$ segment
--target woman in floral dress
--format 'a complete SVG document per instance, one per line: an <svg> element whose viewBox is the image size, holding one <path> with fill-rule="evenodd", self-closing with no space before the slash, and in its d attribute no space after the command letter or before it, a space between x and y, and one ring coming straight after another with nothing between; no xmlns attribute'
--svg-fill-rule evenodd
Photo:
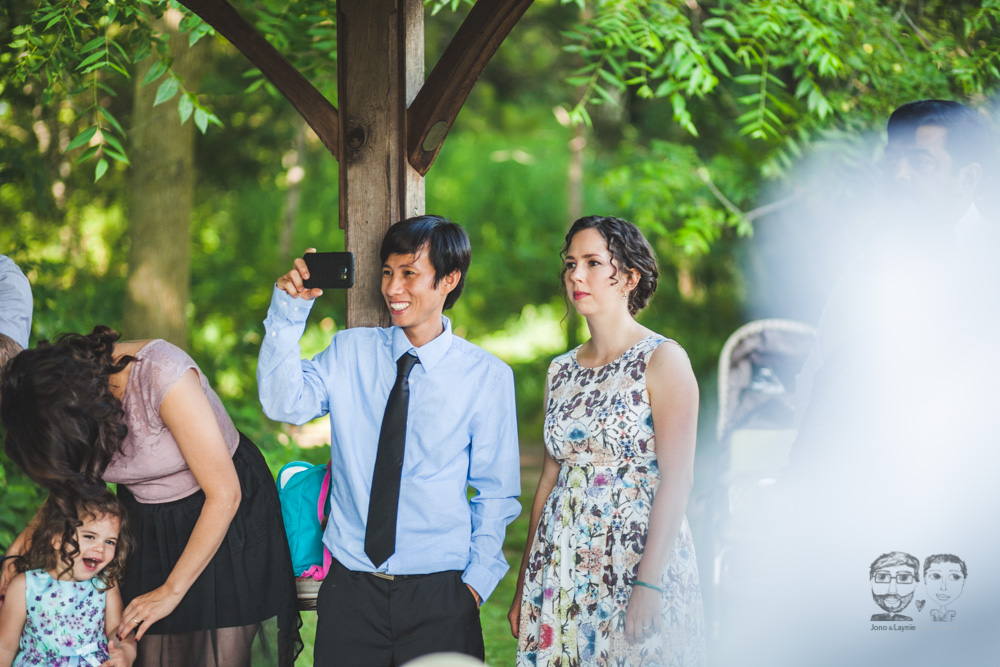
<svg viewBox="0 0 1000 667"><path fill-rule="evenodd" d="M518 643L517 663L520 667L596 665L617 667L705 665L704 622L696 561L685 509L692 483L699 390L686 354L679 345L647 329L633 319L656 289L658 272L651 246L633 224L616 218L594 216L576 221L565 238L563 277L568 299L587 321L591 340L553 360L548 372L544 432L546 454L531 514L527 543L509 619Z"/></svg>

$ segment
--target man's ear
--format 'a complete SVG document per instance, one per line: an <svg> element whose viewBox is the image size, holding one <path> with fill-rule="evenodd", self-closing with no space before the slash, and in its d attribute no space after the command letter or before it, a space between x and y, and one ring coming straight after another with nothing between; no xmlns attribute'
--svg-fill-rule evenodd
<svg viewBox="0 0 1000 667"><path fill-rule="evenodd" d="M445 288L445 294L451 293L459 283L461 276L461 271L455 268L453 271L442 278L440 282Z"/></svg>
<svg viewBox="0 0 1000 667"><path fill-rule="evenodd" d="M959 171L960 185L962 190L962 194L970 197L974 195L977 187L981 179L983 170L981 164L977 162L973 162L962 167Z"/></svg>

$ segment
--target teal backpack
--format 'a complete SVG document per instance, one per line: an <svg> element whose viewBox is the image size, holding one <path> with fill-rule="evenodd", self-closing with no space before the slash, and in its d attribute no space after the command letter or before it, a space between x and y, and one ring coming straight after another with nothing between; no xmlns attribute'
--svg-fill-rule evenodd
<svg viewBox="0 0 1000 667"><path fill-rule="evenodd" d="M332 558L322 541L324 527L323 523L328 514L330 500L330 476L329 465L316 465L298 461L287 464L280 470L277 481L278 493L295 576L322 580L329 569Z"/></svg>

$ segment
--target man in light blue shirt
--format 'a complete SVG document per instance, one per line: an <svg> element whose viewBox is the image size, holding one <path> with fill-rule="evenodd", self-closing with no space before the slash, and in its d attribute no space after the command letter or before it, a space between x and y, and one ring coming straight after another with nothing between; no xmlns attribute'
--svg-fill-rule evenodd
<svg viewBox="0 0 1000 667"><path fill-rule="evenodd" d="M9 359L28 346L32 316L32 296L29 282L23 273L12 260L0 254L0 368L4 365Z"/></svg>
<svg viewBox="0 0 1000 667"><path fill-rule="evenodd" d="M336 333L328 348L310 360L300 360L299 340L314 299L323 291L303 287L310 274L302 258L277 282L268 313L258 367L259 396L265 412L271 419L299 424L329 413L331 420L331 514L323 538L335 561L318 594L315 665L399 665L418 656L442 650L485 657L478 607L492 592L509 567L501 551L506 527L519 512L519 462L513 378L510 368L494 356L454 335L443 310L453 305L462 290L470 259L469 239L461 226L436 216L421 216L391 226L381 246L382 288L393 326L386 328L353 328ZM409 352L418 359L408 376L409 393L394 542L389 559L377 564L366 553L366 536L376 459L387 401L397 379L397 360ZM478 492L468 501L467 487Z"/></svg>

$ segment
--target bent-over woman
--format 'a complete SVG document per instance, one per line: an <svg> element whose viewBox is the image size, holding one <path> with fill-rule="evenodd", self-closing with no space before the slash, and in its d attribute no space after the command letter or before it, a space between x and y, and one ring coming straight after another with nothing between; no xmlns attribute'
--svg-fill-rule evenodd
<svg viewBox="0 0 1000 667"><path fill-rule="evenodd" d="M5 451L25 473L68 507L97 495L107 482L118 483L118 494L126 508L137 548L128 561L121 588L125 606L118 635L139 638L136 666L236 666L253 665L291 665L300 648L294 579L274 481L261 453L236 427L195 362L179 348L163 340L118 342L118 334L103 326L87 335L68 334L17 355L6 368L0 392L0 413L6 432ZM29 524L7 553L21 553L33 530ZM5 567L3 585L11 576Z"/></svg>

